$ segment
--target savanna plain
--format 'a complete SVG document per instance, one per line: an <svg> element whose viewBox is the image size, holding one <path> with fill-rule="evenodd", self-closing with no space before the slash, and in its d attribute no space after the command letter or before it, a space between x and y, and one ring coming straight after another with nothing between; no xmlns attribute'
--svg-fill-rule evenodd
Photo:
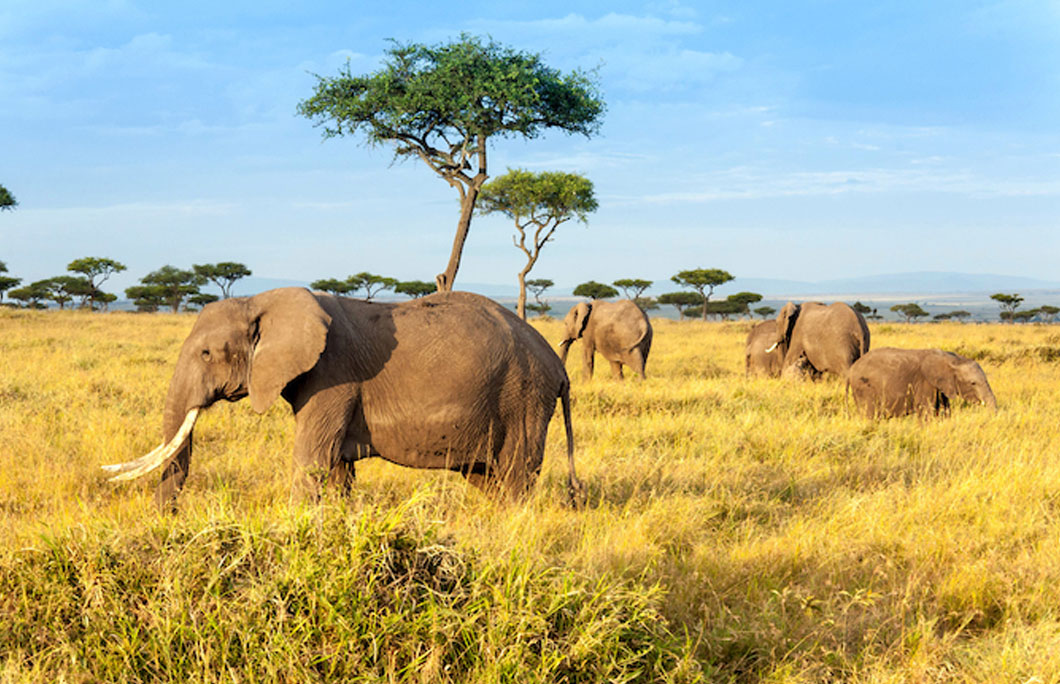
<svg viewBox="0 0 1060 684"><path fill-rule="evenodd" d="M998 413L957 403L948 419L869 421L854 414L838 381L809 384L743 377L743 344L750 322L656 321L647 382L613 381L602 361L592 382L581 378L579 345L570 354L577 464L589 496L580 510L566 502L563 428L556 410L541 478L527 502L492 502L454 474L404 469L379 460L360 461L353 495L306 505L289 501L293 420L283 401L259 417L246 402L217 404L198 421L191 474L175 515L156 513L150 496L156 479L117 485L106 482L99 464L125 461L147 452L161 440L161 410L170 374L194 315L0 311L0 682L301 681L426 682L1059 682L1060 661L1060 327L1047 325L873 324L872 346L941 347L979 360L998 398ZM562 337L559 321L533 322L553 344Z"/></svg>

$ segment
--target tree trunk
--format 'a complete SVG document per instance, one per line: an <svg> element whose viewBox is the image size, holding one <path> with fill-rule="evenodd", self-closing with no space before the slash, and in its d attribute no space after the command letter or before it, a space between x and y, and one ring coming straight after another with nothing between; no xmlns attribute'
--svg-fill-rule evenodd
<svg viewBox="0 0 1060 684"><path fill-rule="evenodd" d="M436 275L436 284L439 292L447 292L453 289L462 254L463 247L467 238L475 204L480 189L487 179L486 154L486 138L479 135L477 142L475 155L478 159L478 169L476 175L467 182L467 189L461 200L461 214L446 270L442 274ZM451 184L459 181L450 180Z"/></svg>

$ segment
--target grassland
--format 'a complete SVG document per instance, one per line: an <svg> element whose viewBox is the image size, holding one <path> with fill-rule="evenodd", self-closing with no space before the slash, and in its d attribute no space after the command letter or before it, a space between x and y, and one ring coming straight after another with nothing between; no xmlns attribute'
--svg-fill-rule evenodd
<svg viewBox="0 0 1060 684"><path fill-rule="evenodd" d="M873 346L944 347L978 359L991 379L1000 410L958 406L949 419L925 422L910 418L872 423L851 414L839 383L801 384L743 377L742 344L749 324L658 321L647 382L584 381L571 353L578 466L590 492L583 511L565 506L562 430L553 425L541 481L524 505L496 504L447 473L412 471L374 460L359 464L355 495L309 507L288 503L292 418L282 401L260 417L245 402L215 406L199 422L192 470L178 516L159 515L151 507L151 482L115 486L105 482L97 465L137 457L159 442L162 398L191 316L0 311L0 681L420 681L1058 682L1060 674L1060 329L1052 326L886 324L872 327ZM535 323L550 341L561 337L558 322Z"/></svg>

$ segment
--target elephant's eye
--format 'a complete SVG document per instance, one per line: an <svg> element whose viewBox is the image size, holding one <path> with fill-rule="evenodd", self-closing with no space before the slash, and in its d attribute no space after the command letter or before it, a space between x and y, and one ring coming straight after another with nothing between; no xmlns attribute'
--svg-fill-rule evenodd
<svg viewBox="0 0 1060 684"><path fill-rule="evenodd" d="M202 360L207 361L207 362L211 360L211 353L209 349L203 349L201 353Z"/></svg>

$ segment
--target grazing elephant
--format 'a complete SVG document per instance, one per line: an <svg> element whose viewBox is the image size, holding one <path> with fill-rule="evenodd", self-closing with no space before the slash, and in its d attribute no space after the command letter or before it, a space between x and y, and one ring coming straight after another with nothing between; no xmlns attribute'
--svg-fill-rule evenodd
<svg viewBox="0 0 1060 684"><path fill-rule="evenodd" d="M857 406L867 418L899 416L914 413L929 415L947 411L951 400L957 397L973 402L978 402L996 411L996 400L984 372L975 361L950 352L933 349L914 349L880 348L871 351L860 358L851 366L848 376L848 385Z"/></svg>
<svg viewBox="0 0 1060 684"><path fill-rule="evenodd" d="M622 364L628 366L643 379L653 336L652 327L646 314L632 300L621 300L616 302L597 301L580 303L570 310L565 318L565 337L560 344L562 361L565 365L570 346L577 339L583 339L583 376L591 379L594 369L594 354L597 350L610 362L613 378L623 379Z"/></svg>
<svg viewBox="0 0 1060 684"><path fill-rule="evenodd" d="M767 350L772 353L782 345L787 345L781 372L786 376L800 376L808 374L815 379L828 372L845 379L849 366L870 349L870 334L864 318L845 303L834 303L830 305L814 302L799 304L787 302L776 317L776 335L774 345Z"/></svg>
<svg viewBox="0 0 1060 684"><path fill-rule="evenodd" d="M784 356L786 352L786 344L782 343L767 351L776 340L776 322L773 318L758 323L752 328L748 335L745 347L745 372L746 376L757 375L764 375L770 377L780 377Z"/></svg>
<svg viewBox="0 0 1060 684"><path fill-rule="evenodd" d="M188 474L194 420L199 411L221 399L236 401L248 396L255 412L262 413L281 395L290 405L295 417L294 459L296 466L295 494L316 497L323 483L348 491L354 476L354 461L374 455L404 466L457 471L484 491L504 490L518 498L535 482L543 459L547 429L559 397L566 428L569 488L573 497L581 488L574 471L568 376L561 362L544 338L526 323L490 299L466 292L438 293L401 304L367 302L296 288L283 288L206 305L184 343L168 391L164 412L164 444L139 460L104 468L120 474L113 479L131 479L166 465L155 498L162 507L172 505Z"/></svg>

